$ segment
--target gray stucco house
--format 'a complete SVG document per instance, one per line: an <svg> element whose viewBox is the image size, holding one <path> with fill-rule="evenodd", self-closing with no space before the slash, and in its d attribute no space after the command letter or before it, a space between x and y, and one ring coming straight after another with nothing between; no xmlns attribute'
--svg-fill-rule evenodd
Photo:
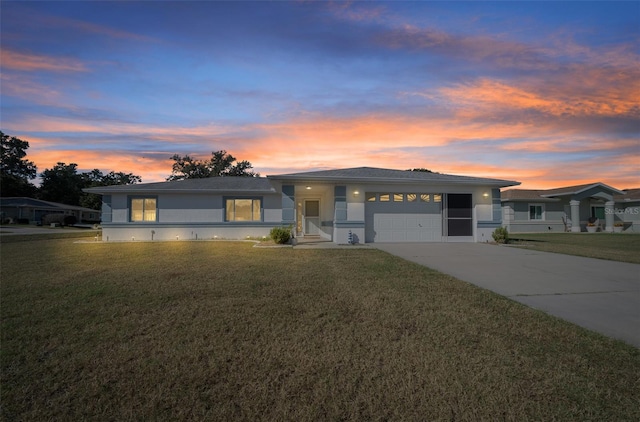
<svg viewBox="0 0 640 422"><path fill-rule="evenodd" d="M591 230L611 232L616 231L635 232L640 231L640 189L619 190L600 182L595 183L544 190L511 189L502 192L501 197L503 213L503 224L511 233L561 231L579 232L588 230L586 226L591 225Z"/></svg>
<svg viewBox="0 0 640 422"><path fill-rule="evenodd" d="M14 221L23 220L28 220L33 224L41 222L44 215L53 214L61 214L76 217L78 222L95 223L100 221L100 211L78 206L69 205L48 201L26 197L2 197L0 200L0 217L2 220L9 219Z"/></svg>
<svg viewBox="0 0 640 422"><path fill-rule="evenodd" d="M355 242L482 242L491 240L492 231L503 224L499 188L520 184L515 181L363 167L258 177L222 177L118 186L96 187L84 191L103 195L102 215L103 241L218 239L233 239L268 236L272 227L291 226L296 237L312 237L342 244L348 243L350 238Z"/></svg>

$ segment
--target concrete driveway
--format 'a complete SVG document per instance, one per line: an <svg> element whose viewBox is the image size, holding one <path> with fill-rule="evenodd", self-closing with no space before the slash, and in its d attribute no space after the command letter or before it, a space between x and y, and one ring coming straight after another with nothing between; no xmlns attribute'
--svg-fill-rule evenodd
<svg viewBox="0 0 640 422"><path fill-rule="evenodd" d="M420 244L384 243L375 245L378 249L453 276L459 279L490 290L537 309L613 338L619 339L640 348L640 264L634 264L534 251L523 248L475 243L432 243Z"/></svg>

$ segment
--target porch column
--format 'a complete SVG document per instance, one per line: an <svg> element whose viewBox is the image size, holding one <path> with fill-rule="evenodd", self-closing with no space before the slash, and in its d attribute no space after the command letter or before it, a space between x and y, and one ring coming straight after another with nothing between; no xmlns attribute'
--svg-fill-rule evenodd
<svg viewBox="0 0 640 422"><path fill-rule="evenodd" d="M296 216L295 211L295 185L282 185L282 226L295 226L295 220ZM294 232L295 234L295 227Z"/></svg>
<svg viewBox="0 0 640 422"><path fill-rule="evenodd" d="M605 204L605 231L608 232L613 232L614 230L614 216L615 212L614 207L615 204L614 201L607 201Z"/></svg>
<svg viewBox="0 0 640 422"><path fill-rule="evenodd" d="M580 201L576 200L572 200L568 203L570 203L571 211L571 220L572 224L571 228L571 232L579 232L581 231L580 222L580 218L579 211Z"/></svg>

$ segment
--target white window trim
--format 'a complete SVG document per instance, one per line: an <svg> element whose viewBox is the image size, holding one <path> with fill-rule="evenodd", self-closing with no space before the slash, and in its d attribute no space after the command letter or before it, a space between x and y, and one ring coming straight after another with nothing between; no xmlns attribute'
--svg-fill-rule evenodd
<svg viewBox="0 0 640 422"><path fill-rule="evenodd" d="M230 196L223 198L224 216L224 221L227 223L238 224L242 224L260 222L264 221L264 214L263 212L264 202L262 197L238 197ZM253 216L253 201L260 200L260 218L256 220L257 219L245 220L237 220L235 213L235 200L252 200L252 218ZM230 219L229 215L227 213L227 201L234 201L234 219Z"/></svg>

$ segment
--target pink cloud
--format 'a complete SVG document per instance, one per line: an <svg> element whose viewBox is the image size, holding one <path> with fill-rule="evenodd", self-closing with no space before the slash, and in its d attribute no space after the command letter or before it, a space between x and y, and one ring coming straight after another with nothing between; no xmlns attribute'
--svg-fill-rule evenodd
<svg viewBox="0 0 640 422"><path fill-rule="evenodd" d="M76 59L25 53L9 50L3 48L0 52L0 63L3 68L22 71L33 71L42 70L58 72L84 72L89 71L84 63Z"/></svg>
<svg viewBox="0 0 640 422"><path fill-rule="evenodd" d="M12 74L4 72L0 76L2 83L2 94L8 96L21 98L37 104L48 105L53 105L60 106L61 93L56 89L49 86L38 83L23 75Z"/></svg>

